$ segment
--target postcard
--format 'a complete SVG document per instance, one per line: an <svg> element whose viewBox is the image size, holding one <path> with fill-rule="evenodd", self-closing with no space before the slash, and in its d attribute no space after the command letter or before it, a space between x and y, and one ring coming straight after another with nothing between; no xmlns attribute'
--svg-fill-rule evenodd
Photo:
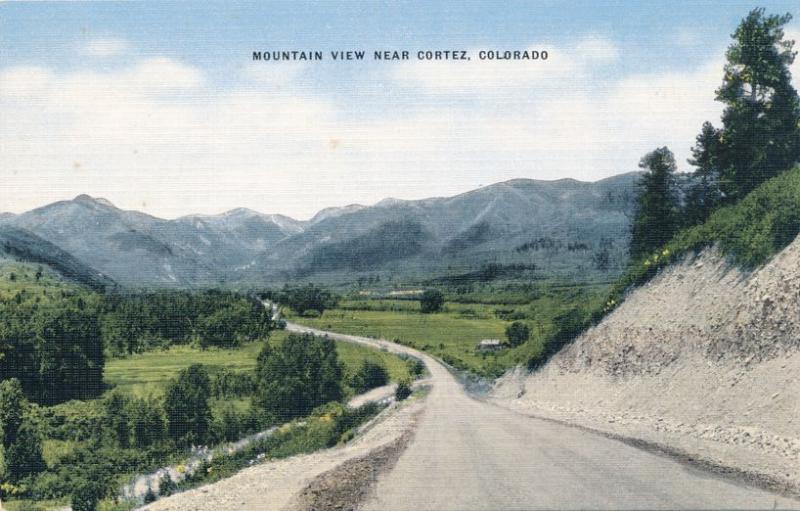
<svg viewBox="0 0 800 511"><path fill-rule="evenodd" d="M0 2L0 510L379 510L800 509L800 97L797 2L693 1L236 1L140 1Z"/></svg>

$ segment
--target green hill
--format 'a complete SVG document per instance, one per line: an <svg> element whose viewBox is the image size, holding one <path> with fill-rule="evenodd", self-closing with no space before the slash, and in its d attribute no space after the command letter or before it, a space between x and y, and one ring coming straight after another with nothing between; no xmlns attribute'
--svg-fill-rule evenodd
<svg viewBox="0 0 800 511"><path fill-rule="evenodd" d="M681 230L663 247L646 257L631 262L627 269L612 287L606 302L598 306L585 304L563 314L554 320L555 330L544 343L543 350L530 359L528 365L531 369L539 367L566 344L570 342L588 327L598 322L621 303L630 291L646 283L658 274L661 269L691 254L699 252L705 248L715 246L735 265L746 270L752 270L765 263L774 255L788 245L800 232L800 166L796 166L782 174L763 183L740 201L717 210L704 223Z"/></svg>

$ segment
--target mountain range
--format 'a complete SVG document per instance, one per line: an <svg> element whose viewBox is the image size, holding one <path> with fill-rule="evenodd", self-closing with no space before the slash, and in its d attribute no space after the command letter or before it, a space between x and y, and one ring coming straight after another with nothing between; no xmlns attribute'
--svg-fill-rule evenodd
<svg viewBox="0 0 800 511"><path fill-rule="evenodd" d="M548 181L520 179L494 184L452 197L417 200L386 199L372 206L355 205L324 209L307 221L240 208L217 215L192 215L167 220L140 212L120 209L105 199L81 195L72 200L60 201L18 215L0 214L0 227L20 238L27 232L27 246L39 239L49 254L54 246L81 263L89 274L100 275L127 287L203 287L223 284L260 285L299 280L346 281L365 274L417 280L471 272L488 264L533 268L542 276L613 273L624 263L629 225L635 203L637 173L628 173L591 183L567 179ZM9 249L15 242L4 240Z"/></svg>

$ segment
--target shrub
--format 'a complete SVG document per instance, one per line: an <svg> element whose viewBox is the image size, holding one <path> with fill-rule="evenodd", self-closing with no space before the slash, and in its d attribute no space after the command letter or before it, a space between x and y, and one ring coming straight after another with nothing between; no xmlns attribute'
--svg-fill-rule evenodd
<svg viewBox="0 0 800 511"><path fill-rule="evenodd" d="M212 377L211 385L213 398L236 398L250 396L254 394L256 386L254 375L248 372L239 372L224 368Z"/></svg>
<svg viewBox="0 0 800 511"><path fill-rule="evenodd" d="M144 496L144 503L146 504L154 502L158 499L155 493L152 489L152 487L148 486L147 491Z"/></svg>
<svg viewBox="0 0 800 511"><path fill-rule="evenodd" d="M509 343L511 346L515 347L520 345L527 341L530 337L530 331L527 325L519 321L515 321L505 329L505 333Z"/></svg>
<svg viewBox="0 0 800 511"><path fill-rule="evenodd" d="M159 480L159 496L165 497L171 495L177 491L177 485L171 477L169 473L165 473Z"/></svg>
<svg viewBox="0 0 800 511"><path fill-rule="evenodd" d="M412 391L409 383L405 381L402 381L398 383L395 393L395 397L397 401L402 401L406 399L411 395Z"/></svg>
<svg viewBox="0 0 800 511"><path fill-rule="evenodd" d="M441 311L444 303L444 296L441 291L435 289L425 290L420 299L420 311L423 313L433 313Z"/></svg>
<svg viewBox="0 0 800 511"><path fill-rule="evenodd" d="M353 377L351 383L352 388L357 392L361 393L387 384L389 380L389 375L385 368L380 364L367 360L365 360L357 372Z"/></svg>
<svg viewBox="0 0 800 511"><path fill-rule="evenodd" d="M409 371L412 377L417 378L421 376L425 373L426 367L423 361L417 358L411 358L407 360Z"/></svg>

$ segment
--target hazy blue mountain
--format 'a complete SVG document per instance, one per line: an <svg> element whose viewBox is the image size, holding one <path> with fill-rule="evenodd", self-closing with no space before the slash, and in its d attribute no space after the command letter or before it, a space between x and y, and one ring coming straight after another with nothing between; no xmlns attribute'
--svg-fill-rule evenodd
<svg viewBox="0 0 800 511"><path fill-rule="evenodd" d="M242 208L217 215L191 215L168 221L139 212L122 210L107 201L83 195L69 201L60 201L23 214L1 218L0 223L31 231L124 285L190 287L234 283L260 285L295 279L335 278L345 280L364 271L425 278L472 271L488 263L538 269L542 276L561 274L602 274L619 270L626 256L628 230L635 200L636 172L591 183L572 180L544 181L519 179L488 186L456 196L410 201L389 198L371 206L353 205L322 210L309 221L298 221L282 215L268 215Z"/></svg>
<svg viewBox="0 0 800 511"><path fill-rule="evenodd" d="M64 250L28 231L7 225L0 225L0 256L13 258L22 261L49 266L69 280L88 286L94 289L103 289L115 286L113 280L83 263Z"/></svg>
<svg viewBox="0 0 800 511"><path fill-rule="evenodd" d="M308 224L315 224L327 219L332 218L351 213L356 212L367 207L359 204L352 204L344 207L331 207L321 210L312 217L308 222Z"/></svg>
<svg viewBox="0 0 800 511"><path fill-rule="evenodd" d="M280 270L284 277L313 275L320 272L377 270L382 268L397 275L435 273L445 270L465 271L487 263L512 264L522 263L536 265L545 272L612 271L624 262L629 227L635 201L635 184L639 173L628 173L592 183L568 179L549 181L519 179L496 184L452 197L410 201L388 199L369 207L361 207L311 223L303 232L280 241L250 269L268 273ZM606 263L602 262L604 250L611 259Z"/></svg>
<svg viewBox="0 0 800 511"><path fill-rule="evenodd" d="M172 238L177 234L165 224L170 223L140 212L121 210L105 200L82 195L70 201L61 201L18 215L5 223L28 230L62 248L90 266L108 275L121 284L130 286L165 285L182 286L205 285L216 281L215 272L193 253L181 246L180 241Z"/></svg>

